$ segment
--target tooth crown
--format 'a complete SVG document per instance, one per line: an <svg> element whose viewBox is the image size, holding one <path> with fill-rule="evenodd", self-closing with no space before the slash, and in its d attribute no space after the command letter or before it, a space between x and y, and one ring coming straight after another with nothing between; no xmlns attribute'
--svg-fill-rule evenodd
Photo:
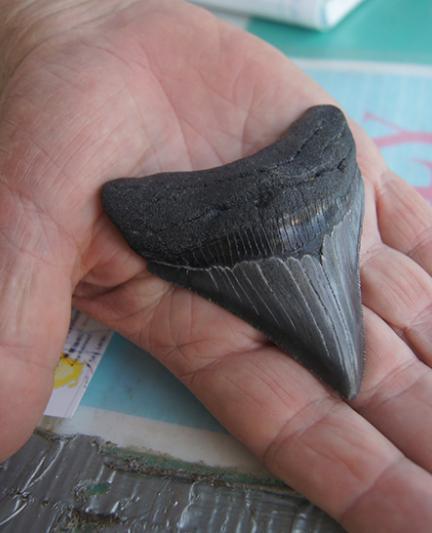
<svg viewBox="0 0 432 533"><path fill-rule="evenodd" d="M203 171L160 174L140 179L124 178L107 183L103 189L103 204L107 213L136 252L148 259L148 269L163 278L194 291L228 309L264 332L272 341L345 396L352 399L358 391L363 370L363 339L359 271L359 246L364 203L363 183L356 163L354 142L342 112L333 106L319 106L310 109L291 126L284 138L252 156L218 168Z"/></svg>

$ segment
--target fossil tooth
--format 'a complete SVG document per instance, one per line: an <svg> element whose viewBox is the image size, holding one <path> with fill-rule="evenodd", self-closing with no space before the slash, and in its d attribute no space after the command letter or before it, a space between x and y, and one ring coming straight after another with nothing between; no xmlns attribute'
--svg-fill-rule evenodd
<svg viewBox="0 0 432 533"><path fill-rule="evenodd" d="M353 398L359 390L363 369L363 332L359 272L359 246L363 214L364 194L362 179L356 162L354 141L342 112L333 106L316 106L308 110L293 124L282 139L251 156L220 167L202 171L165 173L142 178L122 178L107 183L102 189L103 208L133 249L148 260L148 269L162 278L192 290L224 307L262 331L273 342L347 398Z"/></svg>

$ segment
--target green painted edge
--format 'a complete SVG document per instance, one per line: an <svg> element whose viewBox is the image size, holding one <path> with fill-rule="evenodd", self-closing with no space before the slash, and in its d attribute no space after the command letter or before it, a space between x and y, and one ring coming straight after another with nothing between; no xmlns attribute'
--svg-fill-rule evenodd
<svg viewBox="0 0 432 533"><path fill-rule="evenodd" d="M203 463L190 463L165 454L157 454L121 448L110 442L100 444L99 451L104 458L106 464L118 471L123 470L134 473L141 474L163 476L171 476L191 481L203 480L212 484L237 485L252 487L293 494L294 492L281 481L269 475L260 475L242 472L234 468L209 466Z"/></svg>

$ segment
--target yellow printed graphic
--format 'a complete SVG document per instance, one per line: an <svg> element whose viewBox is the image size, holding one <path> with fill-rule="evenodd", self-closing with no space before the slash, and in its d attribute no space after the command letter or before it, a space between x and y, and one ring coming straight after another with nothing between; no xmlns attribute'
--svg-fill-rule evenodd
<svg viewBox="0 0 432 533"><path fill-rule="evenodd" d="M55 371L54 378L54 389L56 389L65 386L72 388L78 385L80 377L83 371L85 364L69 357L67 354L63 353Z"/></svg>

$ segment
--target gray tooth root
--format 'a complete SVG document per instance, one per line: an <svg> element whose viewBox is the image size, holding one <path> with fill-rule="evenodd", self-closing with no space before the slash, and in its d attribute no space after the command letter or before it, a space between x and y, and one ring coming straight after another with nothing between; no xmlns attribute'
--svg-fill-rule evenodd
<svg viewBox="0 0 432 533"><path fill-rule="evenodd" d="M284 138L254 155L224 166L204 171L160 174L144 178L122 178L105 184L102 196L104 209L134 250L147 259L149 270L160 277L191 290L224 307L262 331L273 342L346 398L353 398L359 391L363 369L363 353L364 347L359 274L359 246L363 214L364 187L355 159L355 145L343 114L333 106L318 106L308 110L290 128Z"/></svg>

